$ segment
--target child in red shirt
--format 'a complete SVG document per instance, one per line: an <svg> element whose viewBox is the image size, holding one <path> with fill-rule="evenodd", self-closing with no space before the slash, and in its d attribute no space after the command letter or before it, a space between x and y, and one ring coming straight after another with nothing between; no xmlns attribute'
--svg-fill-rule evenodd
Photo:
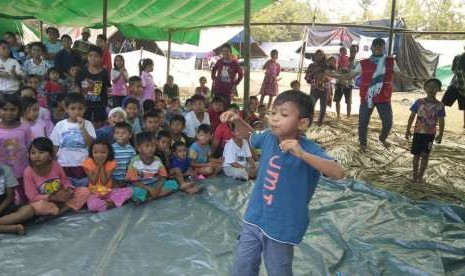
<svg viewBox="0 0 465 276"><path fill-rule="evenodd" d="M47 104L48 108L52 109L57 107L57 102L56 100L57 96L65 92L65 88L64 87L59 81L59 73L57 69L55 68L50 68L47 72L47 79L45 82L44 87L44 91L47 98Z"/></svg>

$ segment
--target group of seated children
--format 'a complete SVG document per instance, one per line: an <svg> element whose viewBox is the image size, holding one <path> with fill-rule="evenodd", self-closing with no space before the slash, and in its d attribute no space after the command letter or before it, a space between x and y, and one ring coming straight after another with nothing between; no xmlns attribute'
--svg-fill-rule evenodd
<svg viewBox="0 0 465 276"><path fill-rule="evenodd" d="M86 206L89 211L101 212L111 208L118 207L131 200L135 205L169 195L178 190L192 195L203 189L196 181L223 172L227 176L243 180L254 178L257 172L256 164L257 154L231 122L220 122L220 115L226 110L223 98L214 97L209 107L205 108L205 98L198 93L186 101L186 110L181 109L178 97L171 99L168 107L151 100L145 100L142 104L137 97L129 96L122 100L122 107L116 107L108 111L107 121L104 125L86 120L87 104L85 96L79 93L69 93L56 99L56 114L52 114L38 103L34 88L24 87L19 95L13 94L0 96L0 232L24 234L24 227L22 223L34 216L56 216L71 210L77 211ZM263 129L264 112L258 113L258 98L250 97L250 112L240 111L238 105L232 104L226 109L238 113L257 129ZM128 89L136 95L141 89L141 78L130 77Z"/></svg>

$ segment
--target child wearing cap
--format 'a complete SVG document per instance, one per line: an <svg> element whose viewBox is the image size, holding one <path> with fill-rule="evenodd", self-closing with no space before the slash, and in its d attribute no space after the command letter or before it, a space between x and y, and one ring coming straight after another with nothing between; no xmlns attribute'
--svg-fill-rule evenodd
<svg viewBox="0 0 465 276"><path fill-rule="evenodd" d="M108 125L107 125L96 130L96 134L98 139L104 139L110 143L114 143L114 128L117 123L125 122L127 115L125 110L121 107L116 107L112 109L111 109L108 115Z"/></svg>

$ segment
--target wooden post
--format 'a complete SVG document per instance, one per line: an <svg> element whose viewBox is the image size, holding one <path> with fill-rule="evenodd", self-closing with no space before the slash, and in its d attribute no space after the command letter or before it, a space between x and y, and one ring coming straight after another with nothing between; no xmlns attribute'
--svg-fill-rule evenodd
<svg viewBox="0 0 465 276"><path fill-rule="evenodd" d="M388 55L392 55L393 42L394 30L395 13L396 5L396 0L392 0L391 17L390 28L389 32Z"/></svg>
<svg viewBox="0 0 465 276"><path fill-rule="evenodd" d="M244 61L244 96L243 101L245 110L248 110L249 106L249 102L248 100L250 93L250 30L251 8L251 0L244 0L244 32L243 41L244 49L243 53Z"/></svg>
<svg viewBox="0 0 465 276"><path fill-rule="evenodd" d="M108 4L108 0L103 0L103 34L106 38L107 32L107 16Z"/></svg>
<svg viewBox="0 0 465 276"><path fill-rule="evenodd" d="M168 79L168 77L170 74L170 64L171 52L172 34L173 33L172 29L169 29L168 32L168 45L167 58L167 62L166 79L166 83Z"/></svg>

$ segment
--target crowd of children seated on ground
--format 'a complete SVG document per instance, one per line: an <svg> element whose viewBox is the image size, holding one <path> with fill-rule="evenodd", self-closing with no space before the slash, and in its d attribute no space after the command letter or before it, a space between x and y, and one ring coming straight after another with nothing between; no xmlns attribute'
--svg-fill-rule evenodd
<svg viewBox="0 0 465 276"><path fill-rule="evenodd" d="M34 216L56 216L71 210L76 211L86 207L90 211L102 212L110 208L119 207L130 200L136 204L166 196L176 191L192 194L198 193L202 188L197 180L216 175L223 171L227 176L243 180L254 178L257 172L256 165L258 153L251 149L247 140L237 131L232 123L220 122L220 116L224 110L235 111L257 129L264 129L265 107L259 106L257 97L250 97L250 112L241 111L237 105L227 103L223 97L212 97L204 77L199 78L200 85L182 108L179 96L179 89L171 76L162 91L155 88L152 75L154 61L147 59L140 61L141 75L129 77L124 67L124 58L118 55L114 60L114 67L109 73L102 65L102 48L90 45L86 64L82 67L71 64L66 73L49 66L43 75L23 73L18 61L9 57L9 44L0 40L0 56L5 68L10 62L14 67L4 69L0 77L13 84L10 89L3 89L0 98L0 232L24 234L24 227L22 223Z"/></svg>

